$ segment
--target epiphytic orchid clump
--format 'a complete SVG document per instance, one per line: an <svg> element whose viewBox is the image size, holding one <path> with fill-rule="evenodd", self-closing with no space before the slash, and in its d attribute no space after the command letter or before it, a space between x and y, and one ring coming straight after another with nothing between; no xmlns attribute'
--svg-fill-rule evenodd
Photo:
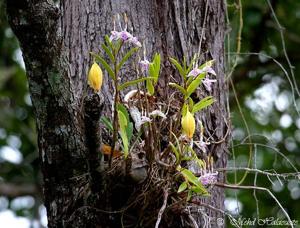
<svg viewBox="0 0 300 228"><path fill-rule="evenodd" d="M111 116L102 117L102 122L110 133L110 142L101 146L102 153L109 156L107 162L109 167L118 162L127 162L129 157L131 165L137 157L142 160L148 174L142 178L135 176L139 183L146 181L153 181L154 176L163 181L164 177L159 175L169 175L168 180L172 180L173 186L168 186L180 199L185 198L188 202L194 195L209 196L208 186L212 185L218 180L218 173L213 171L213 159L209 154L209 141L204 141L204 130L198 113L215 102L214 98L210 96L195 99L195 95L198 90L205 89L206 92L211 93L214 85L218 80L211 78L216 76L216 72L212 68L214 61L210 60L198 66L199 59L196 54L189 62L184 58L181 64L177 59L169 57L169 62L173 65L175 72L175 80L170 81L168 85L171 92L167 98L158 93L157 85L162 68L160 53L155 53L151 59L146 57L146 47L142 47L141 42L125 29L119 31L113 30L110 36L105 36L105 42L101 45L105 55L91 52L93 59L101 65L113 83L114 88L113 111ZM101 87L102 77L101 69L96 67L94 62L91 68L88 79L89 84L97 93ZM131 61L131 81L123 80L123 69L128 61ZM144 52L142 61L140 56L141 48ZM161 169L165 169L165 172L157 172ZM147 175L153 176L147 180ZM146 156L140 158L141 153ZM127 63L126 68L130 67Z"/></svg>

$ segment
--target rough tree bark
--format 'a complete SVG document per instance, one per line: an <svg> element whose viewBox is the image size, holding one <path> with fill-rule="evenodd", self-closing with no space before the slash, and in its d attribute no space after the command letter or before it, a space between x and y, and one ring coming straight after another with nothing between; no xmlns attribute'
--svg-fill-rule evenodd
<svg viewBox="0 0 300 228"><path fill-rule="evenodd" d="M184 54L190 59L197 50L201 39L201 54L202 60L216 59L214 68L217 73L218 80L211 93L218 101L209 110L202 114L201 118L207 131L213 133L216 141L223 139L227 130L226 120L228 114L226 110L227 92L227 86L224 79L224 8L223 1L215 0L156 0L152 1L144 0L137 1L131 0L122 0L118 1L108 0L61 0L58 6L47 0L8 0L7 5L7 14L12 28L19 40L25 61L30 91L37 122L39 153L44 180L43 187L49 227L118 227L114 214L109 214L99 211L88 210L92 208L103 208L98 204L105 204L99 197L86 199L85 192L98 195L104 194L103 186L92 180L106 178L95 173L89 175L94 185L84 185L81 180L94 167L97 160L93 154L98 148L97 139L99 132L90 132L91 126L97 126L100 114L98 110L102 109L102 115L109 114L111 110L112 92L112 85L106 76L101 94L89 98L93 100L83 102L88 68L91 62L90 51L98 52L105 34L109 34L113 27L113 16L119 13L126 13L129 19L128 28L143 41L149 58L156 50L162 54L163 62L163 69L159 83L159 94L166 97L168 93L167 85L171 75L178 77L168 61L168 56L174 56L181 59ZM224 167L226 163L227 144L226 140L209 148L215 158L217 167ZM204 200L215 208L223 208L224 192L220 189L214 187L211 198ZM219 213L210 209L197 207L213 218L224 217ZM199 224L203 223L201 212L196 210L193 214L195 221ZM176 223L178 227L188 227L191 222L184 222L180 217ZM87 140L87 134L94 134L96 138ZM122 78L130 78L130 72L125 72ZM218 227L214 219L209 223L213 227ZM96 108L89 105L97 104ZM200 97L206 94L196 94Z"/></svg>

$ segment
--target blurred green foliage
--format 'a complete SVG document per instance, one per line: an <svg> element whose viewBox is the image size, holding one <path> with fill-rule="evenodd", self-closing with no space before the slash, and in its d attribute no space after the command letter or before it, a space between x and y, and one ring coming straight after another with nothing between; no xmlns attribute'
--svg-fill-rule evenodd
<svg viewBox="0 0 300 228"><path fill-rule="evenodd" d="M291 78L290 71L283 50L280 30L275 21L267 1L243 1L243 15L242 52L239 58L239 64L233 73L233 78L238 98L248 125L253 136L251 141L258 146L253 147L257 160L252 163L262 170L275 170L279 173L290 172L296 172L286 160L272 148L276 148L292 162L296 168L300 168L300 118L293 104L292 96L294 95L299 109L300 109L300 101L299 94L292 90L285 74L272 58L279 62L287 71ZM26 77L22 63L21 52L19 45L6 20L3 6L0 0L0 139L0 183L15 183L19 184L28 183L35 185L39 184L41 179L37 160L38 156L37 150L35 126ZM300 62L300 2L294 0L278 1L274 0L270 2L283 28L287 52L293 65L297 82L299 86ZM292 218L300 221L300 214L297 210L300 203L300 189L299 180L282 180L283 185L275 178L269 179L261 174L257 176L257 185L265 187L275 192L276 196ZM233 140L231 150L231 158L227 166L246 167L249 150L247 143L245 127L231 89L230 100L233 130ZM228 190L226 204L231 213L235 214L236 196L241 205L240 215L245 218L253 218L257 216L257 206L252 190ZM228 4L228 15L230 23L227 28L229 35L227 46L229 66L234 57L236 38L239 23L236 2L231 0ZM267 193L257 191L259 213L261 218L270 217L282 217L279 207ZM34 206L17 209L17 213L31 218L36 217L41 200L37 195ZM232 173L228 174L228 182L232 183L241 178L243 172L238 172L236 176ZM249 174L243 185L254 185L254 174ZM8 154L7 147L14 151L15 157L11 158ZM16 210L11 204L6 206ZM8 208L0 206L0 211ZM268 58L258 53L273 57ZM255 53L251 55L242 53ZM233 154L236 159L232 160Z"/></svg>
<svg viewBox="0 0 300 228"><path fill-rule="evenodd" d="M40 173L37 158L38 157L35 126L35 122L27 83L21 53L18 42L7 22L2 1L0 1L0 90L0 183L29 184L36 185L40 183ZM41 200L37 194L36 202L28 208L26 206L16 209L12 203L6 206L14 208L17 214L32 217L37 213L38 207L41 203ZM7 208L0 206L0 211ZM9 199L11 203L13 199Z"/></svg>
<svg viewBox="0 0 300 228"><path fill-rule="evenodd" d="M293 103L293 95L298 109L300 109L300 98L298 92L292 89L289 80L282 69L275 61L282 65L287 72L294 88L300 85L300 57L299 53L300 41L300 2L291 0L281 1L269 1L283 29L286 51L294 68L295 80L294 82L285 56L280 31L267 1L242 1L243 7L243 17L242 48L238 66L233 74L233 78L238 98L252 135L251 140L257 146L252 146L256 156L251 167L255 166L261 170L274 170L278 173L284 173L293 172L300 167L300 117ZM287 211L291 218L300 221L300 215L297 209L300 202L300 187L299 180L279 180L273 177L269 179L263 175L257 175L257 186L263 186L273 191L280 202ZM235 162L231 157L228 166L246 167L249 151L249 143L246 130L234 98L233 94L231 89L230 100L233 130L233 140L231 153L235 158ZM257 218L257 204L252 190L227 190L227 203L233 210L237 208L236 197L241 204L240 215L244 218ZM258 202L259 218L273 217L286 219L275 201L266 192L256 191ZM235 52L237 30L239 25L238 10L234 1L229 1L228 13L230 21L229 46L229 52ZM242 176L243 172L238 172L236 176L232 173L227 176L230 183L238 182ZM250 173L243 185L254 185L255 175ZM277 151L287 157L295 167L293 168Z"/></svg>

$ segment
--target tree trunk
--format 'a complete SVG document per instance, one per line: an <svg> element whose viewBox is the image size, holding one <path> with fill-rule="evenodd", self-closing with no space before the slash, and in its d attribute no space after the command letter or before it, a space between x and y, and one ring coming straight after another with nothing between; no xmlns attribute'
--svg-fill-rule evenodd
<svg viewBox="0 0 300 228"><path fill-rule="evenodd" d="M121 209L123 205L115 205L111 201L118 201L112 197L122 197L118 203L124 205L133 196L123 192L122 186L115 192L110 192L105 183L111 181L118 185L120 180L108 180L107 176L95 171L99 162L96 154L99 149L99 115L110 115L113 97L113 85L105 74L101 95L93 94L88 96L89 100L85 100L87 88L87 74L91 61L90 51L99 52L105 34L109 34L114 27L113 22L114 15L126 13L128 18L128 30L142 40L149 59L155 51L161 53L163 65L158 87L159 96L168 97L168 83L171 77L179 78L167 57L182 59L184 55L190 60L194 53L198 52L199 42L201 43L202 62L206 60L215 59L214 69L217 73L217 81L211 93L217 100L213 106L201 114L201 119L207 132L211 132L215 141L223 141L209 147L209 151L215 157L215 167L226 167L227 141L223 139L228 129L226 122L228 115L226 108L227 96L227 87L224 77L224 1L212 0L164 0L146 1L122 0L118 1L106 0L61 0L59 7L45 0L8 0L7 5L7 13L12 28L19 40L25 61L30 91L37 122L39 153L44 180L43 187L49 227L121 227L120 220L122 213L108 213L104 211ZM216 218L223 218L222 214L214 210L194 205L190 218L186 215L174 216L171 223L162 222L160 227L196 227L195 223L204 225L203 212L213 219L208 224L212 227L217 227ZM223 210L224 190L213 187L211 196L203 201L216 208ZM124 70L122 79L131 79L130 71ZM199 99L208 93L202 92L196 95ZM224 178L220 173L218 181L223 182ZM153 227L155 223L148 223L148 227ZM158 210L153 216L155 222ZM135 217L139 216L137 207Z"/></svg>

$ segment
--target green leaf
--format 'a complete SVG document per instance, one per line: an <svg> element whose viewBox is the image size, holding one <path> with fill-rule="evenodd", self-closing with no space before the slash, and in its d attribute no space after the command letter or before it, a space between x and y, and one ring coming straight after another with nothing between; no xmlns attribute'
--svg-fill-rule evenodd
<svg viewBox="0 0 300 228"><path fill-rule="evenodd" d="M154 94L154 88L152 80L147 80L146 83L146 87L149 94L152 95Z"/></svg>
<svg viewBox="0 0 300 228"><path fill-rule="evenodd" d="M170 86L174 87L180 91L183 95L186 95L186 90L181 86L175 83L169 83Z"/></svg>
<svg viewBox="0 0 300 228"><path fill-rule="evenodd" d="M126 127L126 132L128 140L129 144L130 143L133 133L133 123L131 122L129 122L127 128Z"/></svg>
<svg viewBox="0 0 300 228"><path fill-rule="evenodd" d="M129 116L129 114L126 107L122 104L121 103L117 103L117 110L122 112L126 118L127 123L131 122L130 121Z"/></svg>
<svg viewBox="0 0 300 228"><path fill-rule="evenodd" d="M184 103L181 111L182 116L185 116L188 110L189 110L189 106L185 103L185 105Z"/></svg>
<svg viewBox="0 0 300 228"><path fill-rule="evenodd" d="M182 192L185 190L186 190L187 186L187 184L188 183L184 182L179 186L177 193L181 193Z"/></svg>
<svg viewBox="0 0 300 228"><path fill-rule="evenodd" d="M125 62L140 48L136 47L131 49L130 49L122 59L118 65L117 67L117 71L119 71Z"/></svg>
<svg viewBox="0 0 300 228"><path fill-rule="evenodd" d="M113 132L113 126L110 120L106 117L101 117L100 121L112 132Z"/></svg>
<svg viewBox="0 0 300 228"><path fill-rule="evenodd" d="M160 71L160 69L161 59L160 54L156 53L154 57L153 64L154 62L154 78L155 76L154 82L157 83Z"/></svg>
<svg viewBox="0 0 300 228"><path fill-rule="evenodd" d="M215 102L215 99L211 96L209 96L202 99L202 100L195 104L192 110L192 113L195 113L207 107Z"/></svg>
<svg viewBox="0 0 300 228"><path fill-rule="evenodd" d="M146 85L147 91L151 94L149 95L153 95L155 91L154 90L154 85L157 83L160 71L160 54L158 54L156 53L153 59L152 63L150 63L149 68L149 75L151 76L152 80L148 80L146 81Z"/></svg>
<svg viewBox="0 0 300 228"><path fill-rule="evenodd" d="M194 189L196 193L207 194L207 191L200 181L198 179L190 170L186 169L183 169L180 171L181 173L185 178L185 179L194 185L191 189Z"/></svg>
<svg viewBox="0 0 300 228"><path fill-rule="evenodd" d="M194 105L194 102L192 98L190 96L188 100L189 100L189 110L192 110Z"/></svg>
<svg viewBox="0 0 300 228"><path fill-rule="evenodd" d="M190 182L194 185L198 187L200 187L204 188L201 183L198 179L190 170L186 169L183 168L180 172L181 172L181 173L185 178L186 180Z"/></svg>
<svg viewBox="0 0 300 228"><path fill-rule="evenodd" d="M150 63L149 66L149 75L154 78L156 77L155 72L155 67L153 63Z"/></svg>
<svg viewBox="0 0 300 228"><path fill-rule="evenodd" d="M119 110L117 111L118 113L120 129L124 129L125 131L128 121L127 123L127 119L126 117L122 111Z"/></svg>
<svg viewBox="0 0 300 228"><path fill-rule="evenodd" d="M127 124L127 120L125 115L120 111L118 111L118 117L119 121L120 129L119 133L121 137L123 143L124 157L127 158L129 150L129 144L126 130Z"/></svg>
<svg viewBox="0 0 300 228"><path fill-rule="evenodd" d="M192 157L188 156L184 156L184 158L183 156L181 160L184 161L191 161L192 159Z"/></svg>
<svg viewBox="0 0 300 228"><path fill-rule="evenodd" d="M199 86L202 82L202 80L205 76L205 73L200 74L199 76L197 76L195 80L191 82L191 84L189 85L187 89L187 93L185 99L187 99Z"/></svg>
<svg viewBox="0 0 300 228"><path fill-rule="evenodd" d="M169 58L171 62L176 68L179 72L179 73L184 79L184 80L186 79L186 75L184 70L182 66L180 64L176 59L169 57L171 58Z"/></svg>
<svg viewBox="0 0 300 228"><path fill-rule="evenodd" d="M149 75L154 78L154 84L156 84L157 83L160 71L160 54L156 53L154 57L152 62L150 63L149 68Z"/></svg>
<svg viewBox="0 0 300 228"><path fill-rule="evenodd" d="M186 201L190 201L191 197L192 197L192 193L193 193L191 189L190 191L189 189L188 194Z"/></svg>
<svg viewBox="0 0 300 228"><path fill-rule="evenodd" d="M129 86L135 85L136 84L147 80L151 80L155 78L152 77L145 77L137 79L130 81L126 82L121 85L118 86L119 90L122 90L128 87Z"/></svg>
<svg viewBox="0 0 300 228"><path fill-rule="evenodd" d="M94 58L95 56L95 59L99 61L104 68L105 68L109 75L114 81L115 79L115 75L113 71L109 65L103 58L96 54L91 52L91 54Z"/></svg>
<svg viewBox="0 0 300 228"><path fill-rule="evenodd" d="M105 40L107 44L111 51L114 51L114 48L112 42L111 43L110 39L108 35L105 35Z"/></svg>
<svg viewBox="0 0 300 228"><path fill-rule="evenodd" d="M130 123L129 114L126 107L122 104L121 103L117 103L117 106L118 114L119 112L123 114L123 115L118 118L123 118L124 115L126 122L125 120L126 124L127 125L124 125L124 130L126 134L128 143L129 143L132 137L133 133L133 124L131 121ZM120 127L121 129L121 124L124 124L122 123L120 121Z"/></svg>
<svg viewBox="0 0 300 228"><path fill-rule="evenodd" d="M127 158L128 156L129 150L129 146L128 139L126 134L127 133L122 130L120 130L120 134L123 144L124 157Z"/></svg>
<svg viewBox="0 0 300 228"><path fill-rule="evenodd" d="M207 196L209 195L207 191L204 187L202 188L203 187L192 186L191 189L191 191L195 192L194 193L202 195Z"/></svg>
<svg viewBox="0 0 300 228"><path fill-rule="evenodd" d="M113 63L114 61L114 57L112 53L108 47L104 44L102 44L102 47L108 56L111 60Z"/></svg>

